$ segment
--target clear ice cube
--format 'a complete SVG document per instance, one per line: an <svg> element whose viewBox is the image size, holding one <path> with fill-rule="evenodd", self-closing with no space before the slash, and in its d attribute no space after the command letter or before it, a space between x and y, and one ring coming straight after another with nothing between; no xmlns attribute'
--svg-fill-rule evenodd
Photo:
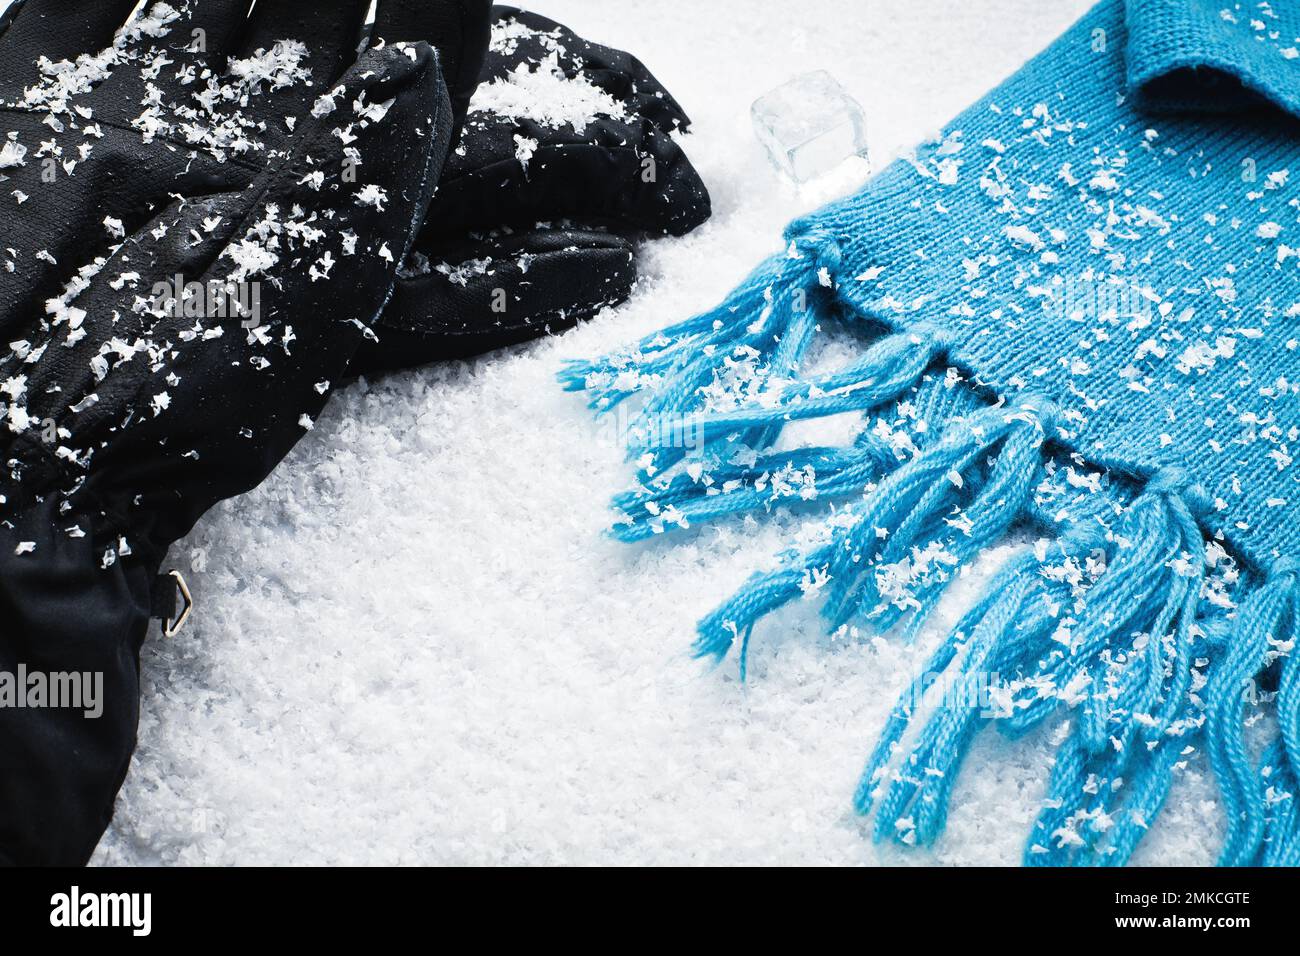
<svg viewBox="0 0 1300 956"><path fill-rule="evenodd" d="M803 74L764 95L754 102L751 112L756 133L777 169L796 183L807 182L831 170L850 157L868 155L865 116L859 103L851 97L829 72L822 70Z"/></svg>

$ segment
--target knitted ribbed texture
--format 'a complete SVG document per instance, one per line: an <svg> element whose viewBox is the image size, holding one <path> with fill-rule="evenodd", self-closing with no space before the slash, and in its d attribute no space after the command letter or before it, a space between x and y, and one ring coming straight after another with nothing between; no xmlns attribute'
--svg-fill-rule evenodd
<svg viewBox="0 0 1300 956"><path fill-rule="evenodd" d="M1300 116L1300 85L1297 80L1300 54L1300 11L1294 3L1226 3L1221 0L1145 0L1128 4L1127 82L1140 108L1189 110L1194 112L1239 110L1269 103Z"/></svg>
<svg viewBox="0 0 1300 956"><path fill-rule="evenodd" d="M1068 717L1043 808L1025 853L1028 864L1114 864L1126 861L1185 765L1204 751L1220 783L1228 826L1224 864L1300 863L1300 654L1292 653L1300 617L1300 498L1292 459L1300 434L1300 250L1300 190L1290 171L1300 154L1300 7L1215 0L1106 0L1039 57L958 118L932 145L885 170L857 194L790 225L787 251L765 263L721 306L600 362L574 365L562 377L569 388L590 390L600 411L639 393L645 403L632 438L639 487L618 499L617 535L629 540L781 504L827 512L822 539L792 551L701 623L698 652L721 659L738 642L741 665L756 621L798 597L819 599L830 627L918 628L955 572L1017 525L1037 529L1039 543L1003 570L896 706L855 796L858 810L876 815L877 837L924 844L940 835L957 769L975 733L990 722L1013 735ZM862 415L861 435L848 447L791 448L787 424L848 412ZM862 357L846 367L813 375L806 362L819 333L835 322L862 338ZM1248 736L1244 726L1261 706L1277 727ZM935 703L923 691L942 673L951 690Z"/></svg>

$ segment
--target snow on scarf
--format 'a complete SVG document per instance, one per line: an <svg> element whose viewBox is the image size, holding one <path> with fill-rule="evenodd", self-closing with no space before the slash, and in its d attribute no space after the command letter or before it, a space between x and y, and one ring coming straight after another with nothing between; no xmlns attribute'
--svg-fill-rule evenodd
<svg viewBox="0 0 1300 956"><path fill-rule="evenodd" d="M1204 751L1219 782L1228 825L1223 864L1300 864L1300 655L1294 649L1300 621L1300 492L1294 460L1300 441L1300 12L1294 5L1206 0L1104 0L1044 53L958 118L932 145L883 171L858 193L789 226L785 251L764 263L720 306L599 362L573 364L561 379L603 411L636 394L645 399L631 436L639 483L617 499L617 536L629 540L783 504L825 511L821 538L791 551L699 624L698 654L722 660L737 643L741 665L756 621L796 598L818 598L829 627L917 630L950 579L1014 527L1030 529L1039 540L1004 567L897 703L854 799L860 813L876 812L876 837L926 845L941 833L956 772L976 733L990 723L1015 736L1064 715L1051 781L1024 856L1027 864L1122 864L1158 813L1179 770ZM850 412L861 417L859 437L842 447L805 447L790 441L790 424ZM860 356L844 368L818 368L818 346L833 326L862 340ZM942 672L955 686L936 707L921 707L925 682ZM699 435L698 448L675 447L664 435ZM992 681L991 701L974 692Z"/></svg>

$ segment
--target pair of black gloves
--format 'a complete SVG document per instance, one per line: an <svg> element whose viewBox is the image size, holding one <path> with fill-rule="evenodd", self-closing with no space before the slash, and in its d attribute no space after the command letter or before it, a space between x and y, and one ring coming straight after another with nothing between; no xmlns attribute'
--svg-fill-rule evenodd
<svg viewBox="0 0 1300 956"><path fill-rule="evenodd" d="M370 0L256 0L182 0L136 5L135 0L19 0L0 19L0 626L0 863L76 865L87 860L107 825L133 750L138 711L139 652L151 620L179 621L178 578L160 573L168 549L216 502L255 487L303 436L337 384L355 375L479 353L559 329L627 296L635 279L632 242L645 234L684 233L708 217L708 194L669 133L687 125L683 111L634 58L585 42L543 18L470 0L378 0L373 23L365 22Z"/></svg>

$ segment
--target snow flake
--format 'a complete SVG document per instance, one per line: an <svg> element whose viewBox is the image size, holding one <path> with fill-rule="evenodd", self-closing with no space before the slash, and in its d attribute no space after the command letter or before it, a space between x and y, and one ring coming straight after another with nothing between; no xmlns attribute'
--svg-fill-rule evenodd
<svg viewBox="0 0 1300 956"><path fill-rule="evenodd" d="M354 198L356 204L362 206L371 206L382 213L385 203L389 200L387 194L383 188L373 184L366 184Z"/></svg>
<svg viewBox="0 0 1300 956"><path fill-rule="evenodd" d="M27 148L17 141L17 133L10 133L8 138L0 147L0 169L11 168L24 165L24 158L27 153Z"/></svg>

